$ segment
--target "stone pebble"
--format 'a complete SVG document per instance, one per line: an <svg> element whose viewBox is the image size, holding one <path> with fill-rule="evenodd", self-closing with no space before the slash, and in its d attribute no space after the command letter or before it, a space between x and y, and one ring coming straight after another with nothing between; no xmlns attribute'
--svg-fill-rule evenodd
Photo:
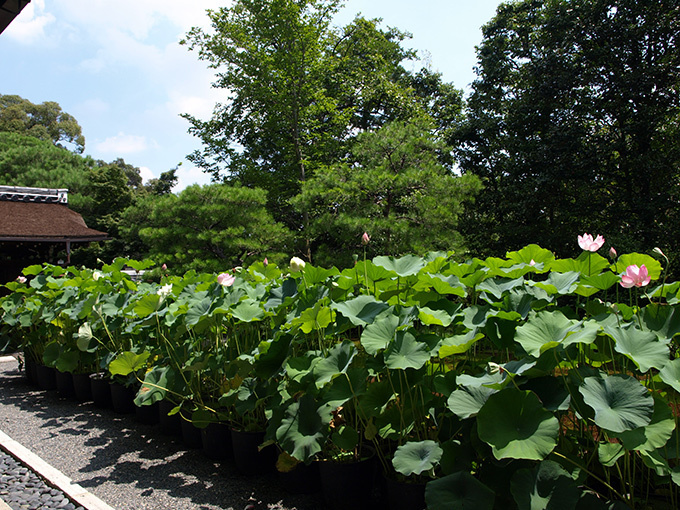
<svg viewBox="0 0 680 510"><path fill-rule="evenodd" d="M77 506L61 491L46 484L42 478L5 451L0 450L0 498L13 510L86 510L81 506Z"/></svg>

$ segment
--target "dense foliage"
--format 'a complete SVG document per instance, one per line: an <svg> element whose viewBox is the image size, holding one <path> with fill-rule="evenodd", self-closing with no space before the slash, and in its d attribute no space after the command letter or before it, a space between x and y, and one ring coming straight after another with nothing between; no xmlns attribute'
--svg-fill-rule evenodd
<svg viewBox="0 0 680 510"><path fill-rule="evenodd" d="M606 231L617 248L630 251L657 244L677 253L680 246L674 233L680 219L680 150L678 126L680 107L680 54L676 49L680 34L680 11L677 2L642 2L635 0L526 0L501 4L495 17L483 28L484 38L478 49L478 76L467 104L467 120L455 143L462 169L483 178L484 189L465 222L465 234L472 251L498 255L539 238L544 246L562 253L570 253L567 240L570 232L583 229Z"/></svg>
<svg viewBox="0 0 680 510"><path fill-rule="evenodd" d="M259 262L231 273L167 276L159 283L135 283L120 271L126 264L140 270L152 264L120 259L98 270L34 266L23 271L27 280L6 285L14 293L0 301L2 337L18 343L30 360L75 373L106 368L111 376L135 386L140 407L167 398L185 418L201 428L213 421L226 421L243 430L262 430L282 450L278 466L282 471L319 458L338 460L357 457L368 443L375 447L387 477L425 483L428 509L471 507L480 509L543 508L675 508L678 504L678 399L680 371L677 344L680 282L666 282L667 259L659 249L651 256L632 252L608 260L597 254L605 240L586 235L579 237L582 255L565 260L534 244L500 258L472 259L459 263L443 252L397 258L381 255L344 270L319 268L293 258L289 270Z"/></svg>

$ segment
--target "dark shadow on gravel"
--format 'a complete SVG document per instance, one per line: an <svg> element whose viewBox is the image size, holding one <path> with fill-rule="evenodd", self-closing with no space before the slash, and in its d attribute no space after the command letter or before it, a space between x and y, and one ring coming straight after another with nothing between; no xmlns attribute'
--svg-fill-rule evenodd
<svg viewBox="0 0 680 510"><path fill-rule="evenodd" d="M248 477L239 474L231 460L219 464L204 456L200 450L186 450L180 440L161 434L159 428L136 423L133 415L119 415L108 409L100 409L91 404L60 398L57 393L40 391L30 385L16 367L8 369L9 363L2 363L0 373L0 406L9 406L24 413L28 413L42 422L40 428L51 437L62 436L66 455L68 447L78 449L78 472L84 476L68 475L77 483L89 490L106 482L134 487L131 497L143 498L148 505L157 491L162 491L175 498L187 498L200 509L216 508L255 509L282 508L304 510L324 509L320 495L292 495L286 492L275 473L266 476ZM40 456L40 450L24 444Z"/></svg>

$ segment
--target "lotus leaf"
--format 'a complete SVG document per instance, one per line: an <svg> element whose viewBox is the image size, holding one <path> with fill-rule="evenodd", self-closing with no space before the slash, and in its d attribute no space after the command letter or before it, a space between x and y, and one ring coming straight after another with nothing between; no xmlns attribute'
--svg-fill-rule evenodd
<svg viewBox="0 0 680 510"><path fill-rule="evenodd" d="M493 454L497 459L512 458L538 460L542 460L548 456L556 446L559 432L559 421L552 413L544 409L538 397L530 391L522 391L512 388L507 388L490 396L477 415L478 434L480 438L491 446Z"/></svg>
<svg viewBox="0 0 680 510"><path fill-rule="evenodd" d="M633 430L648 425L651 421L654 410L654 401L648 390L638 381L634 378L623 374L607 375L600 377L586 377L579 389L585 403L593 409L595 424L610 431L617 433Z"/></svg>

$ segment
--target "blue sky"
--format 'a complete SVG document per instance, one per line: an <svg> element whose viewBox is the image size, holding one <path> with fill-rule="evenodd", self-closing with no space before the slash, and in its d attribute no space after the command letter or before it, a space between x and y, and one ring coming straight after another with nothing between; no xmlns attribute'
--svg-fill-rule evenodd
<svg viewBox="0 0 680 510"><path fill-rule="evenodd" d="M180 164L178 190L194 182L205 183L210 179L184 158L200 146L199 140L187 133L188 123L178 115L185 112L204 118L209 118L214 102L226 100L226 92L210 88L213 73L191 52L177 43L192 26L209 26L205 9L228 5L227 0L49 0L33 0L0 37L0 94L17 94L35 103L56 101L81 124L86 140L85 153L95 158L110 161L119 157L140 168L144 178L148 179ZM406 45L417 50L421 58L458 88L466 89L474 79L475 48L481 41L480 27L492 18L500 0L348 0L336 19L337 26L348 24L358 12L367 17L383 19L383 27L396 27L414 35Z"/></svg>

